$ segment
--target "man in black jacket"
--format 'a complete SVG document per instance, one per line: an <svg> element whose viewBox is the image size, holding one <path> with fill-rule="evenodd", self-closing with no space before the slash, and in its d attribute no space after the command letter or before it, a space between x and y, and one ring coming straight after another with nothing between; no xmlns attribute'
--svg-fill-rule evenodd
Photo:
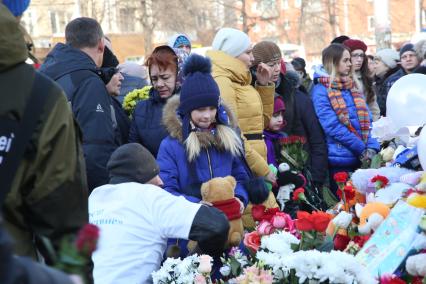
<svg viewBox="0 0 426 284"><path fill-rule="evenodd" d="M106 168L106 164L111 154L121 143L121 138L111 100L104 83L98 74L99 68L102 64L105 46L103 32L98 22L93 19L84 17L75 19L66 26L65 34L66 44L58 43L48 55L45 62L40 70L58 83L64 90L70 103L75 117L83 132L83 148L86 162L89 191L108 182L108 174Z"/></svg>

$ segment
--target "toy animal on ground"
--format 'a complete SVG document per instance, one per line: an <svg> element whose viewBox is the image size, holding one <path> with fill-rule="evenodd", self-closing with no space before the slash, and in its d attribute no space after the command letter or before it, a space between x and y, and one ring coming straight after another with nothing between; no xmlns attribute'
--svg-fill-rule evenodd
<svg viewBox="0 0 426 284"><path fill-rule="evenodd" d="M238 246L242 240L244 235L243 223L241 218L240 203L235 197L234 192L236 186L236 182L235 178L231 176L226 177L222 177L214 178L202 184L201 191L202 200L207 203L211 203L215 207L225 213L228 218L230 225L227 244L229 246ZM190 247L189 243L188 247Z"/></svg>
<svg viewBox="0 0 426 284"><path fill-rule="evenodd" d="M357 215L360 220L359 222L358 229L359 233L366 235L371 233L375 231L386 217L390 214L390 208L383 203L377 202L367 203L365 206L359 205L361 204L356 204L355 209Z"/></svg>

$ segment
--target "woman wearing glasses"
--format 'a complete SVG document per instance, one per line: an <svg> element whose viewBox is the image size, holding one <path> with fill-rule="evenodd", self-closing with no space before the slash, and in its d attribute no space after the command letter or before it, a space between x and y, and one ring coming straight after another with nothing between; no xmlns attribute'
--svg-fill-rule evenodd
<svg viewBox="0 0 426 284"><path fill-rule="evenodd" d="M362 162L369 160L376 154L380 147L377 141L370 134L371 118L364 97L350 76L352 67L350 50L346 46L339 44L332 44L322 51L322 59L324 70L317 70L314 76L315 85L312 90L312 98L316 114L324 131L328 150L328 156L331 190L336 194L337 186L333 178L334 173L342 171L352 172L358 168Z"/></svg>
<svg viewBox="0 0 426 284"><path fill-rule="evenodd" d="M136 107L133 115L133 119L129 135L129 142L134 142L139 143L146 147L151 153L156 158L161 142L168 134L165 128L162 124L163 109L168 99L178 92L178 57L173 49L168 46L164 45L156 47L151 55L147 59L145 64L148 68L151 83L153 87L151 89L149 99L139 102Z"/></svg>
<svg viewBox="0 0 426 284"><path fill-rule="evenodd" d="M377 101L377 99L372 87L372 81L371 77L369 73L368 64L368 59L365 53L367 49L367 45L363 41L354 39L347 39L343 44L349 48L351 54L352 72L352 78L355 82L359 90L364 96L366 100L369 109L372 115L373 122L380 118L380 110Z"/></svg>

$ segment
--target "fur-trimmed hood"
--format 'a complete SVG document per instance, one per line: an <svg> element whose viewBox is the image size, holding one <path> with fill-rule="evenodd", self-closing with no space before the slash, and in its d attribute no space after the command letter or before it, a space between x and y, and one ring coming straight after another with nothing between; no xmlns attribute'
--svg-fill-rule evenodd
<svg viewBox="0 0 426 284"><path fill-rule="evenodd" d="M162 122L171 137L177 139L180 143L184 144L189 156L188 159L190 161L196 158L200 153L202 148L207 148L211 146L223 150L228 151L235 156L239 156L242 151L242 143L241 138L236 134L237 124L237 120L234 115L227 106L222 104L222 107L228 118L228 125L221 124L217 124L215 134L208 132L191 131L187 139L183 142L182 129L182 123L177 112L180 102L180 95L175 95L168 100L163 110L163 117Z"/></svg>

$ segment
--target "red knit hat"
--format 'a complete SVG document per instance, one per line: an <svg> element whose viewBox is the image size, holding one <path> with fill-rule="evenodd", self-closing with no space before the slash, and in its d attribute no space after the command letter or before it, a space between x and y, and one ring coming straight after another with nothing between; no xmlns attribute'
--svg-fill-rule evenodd
<svg viewBox="0 0 426 284"><path fill-rule="evenodd" d="M354 39L348 39L343 42L343 44L351 50L352 53L355 50L359 49L364 51L364 54L367 50L367 46L363 41Z"/></svg>
<svg viewBox="0 0 426 284"><path fill-rule="evenodd" d="M281 96L276 96L274 100L274 109L273 113L276 113L281 111L285 111L285 104Z"/></svg>

